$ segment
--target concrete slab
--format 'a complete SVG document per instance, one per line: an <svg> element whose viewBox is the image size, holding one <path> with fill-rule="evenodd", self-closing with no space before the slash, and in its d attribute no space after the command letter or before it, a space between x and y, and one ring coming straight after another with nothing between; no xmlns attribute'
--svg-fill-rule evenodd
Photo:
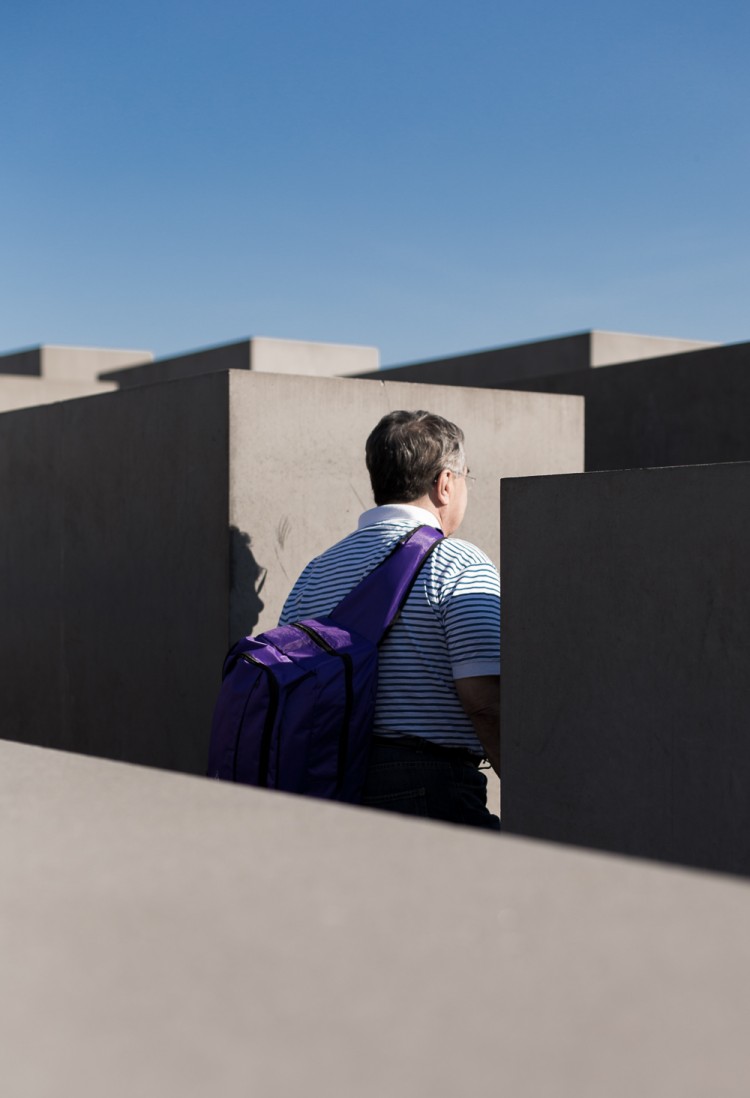
<svg viewBox="0 0 750 1098"><path fill-rule="evenodd" d="M677 354L692 352L718 346L715 342L660 337L596 330L590 332L590 366L594 368L621 363L654 359Z"/></svg>
<svg viewBox="0 0 750 1098"><path fill-rule="evenodd" d="M153 355L150 351L52 345L42 345L32 348L0 355L0 377L4 374L11 374L40 377L52 382L96 383L99 372L152 361Z"/></svg>
<svg viewBox="0 0 750 1098"><path fill-rule="evenodd" d="M104 393L116 390L117 386L113 383L97 382L86 382L50 381L42 377L5 375L0 372L0 412L9 411Z"/></svg>
<svg viewBox="0 0 750 1098"><path fill-rule="evenodd" d="M438 359L390 367L386 371L391 380L496 388L507 382L585 370L614 363L653 358L698 350L717 345L703 341L694 341L593 330L549 339L533 341Z"/></svg>
<svg viewBox="0 0 750 1098"><path fill-rule="evenodd" d="M123 388L169 380L178 380L207 373L230 370L242 370L310 376L339 376L354 375L378 369L379 355L377 348L366 346L322 343L254 337L249 339L157 360L150 364L134 368L108 370L100 375L103 380L113 381Z"/></svg>
<svg viewBox="0 0 750 1098"><path fill-rule="evenodd" d="M185 1098L308 1095L335 1098L450 1098L497 1089L522 1098L630 1098L634 1095L745 1098L750 1067L746 1020L750 1009L750 887L741 882L257 791L8 743L0 743L0 873L3 883L2 990L0 994L0 1044L5 1092L27 1098Z"/></svg>
<svg viewBox="0 0 750 1098"><path fill-rule="evenodd" d="M631 362L598 369L578 369L573 372L504 382L508 388L582 395L586 401L586 470L634 468L750 460L750 342L704 349L643 362Z"/></svg>
<svg viewBox="0 0 750 1098"><path fill-rule="evenodd" d="M509 831L745 875L750 874L750 553L750 463L511 480L502 482L503 604L503 710L502 715L503 819Z"/></svg>
<svg viewBox="0 0 750 1098"><path fill-rule="evenodd" d="M0 415L0 663L1 733L4 737L168 767L201 771L205 764L205 744L196 739L196 730L206 728L218 683L219 664L226 648L229 589L226 377L191 381L189 388L158 386L145 398L134 390Z"/></svg>
<svg viewBox="0 0 750 1098"><path fill-rule="evenodd" d="M3 737L196 773L205 768L210 723L224 653L237 637L275 625L289 589L308 559L354 528L358 514L372 505L363 453L366 436L383 413L397 407L427 407L465 426L470 464L477 477L462 534L499 560L497 484L500 476L581 470L583 402L576 398L233 371L107 394L96 399L0 415L0 514L5 528L0 544L0 700Z"/></svg>

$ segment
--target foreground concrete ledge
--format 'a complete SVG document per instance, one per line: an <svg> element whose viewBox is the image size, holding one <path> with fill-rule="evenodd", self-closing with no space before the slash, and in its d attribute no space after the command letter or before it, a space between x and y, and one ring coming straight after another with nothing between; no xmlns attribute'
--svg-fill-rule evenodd
<svg viewBox="0 0 750 1098"><path fill-rule="evenodd" d="M745 1096L750 1065L745 1023L750 1009L750 887L732 880L407 819L0 741L0 871L3 883L2 989L0 1011L4 1093L32 1098L123 1098L135 1095L188 1098L252 1094L436 1098L500 1091L520 1097Z"/></svg>

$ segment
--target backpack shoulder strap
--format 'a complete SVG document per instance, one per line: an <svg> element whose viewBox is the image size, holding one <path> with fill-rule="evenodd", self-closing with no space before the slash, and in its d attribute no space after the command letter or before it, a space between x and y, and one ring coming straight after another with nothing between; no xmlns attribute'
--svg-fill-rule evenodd
<svg viewBox="0 0 750 1098"><path fill-rule="evenodd" d="M376 644L382 640L394 622L407 598L422 565L433 548L443 537L442 531L423 524L405 535L383 561L378 565L334 608L329 617L338 624L369 639Z"/></svg>

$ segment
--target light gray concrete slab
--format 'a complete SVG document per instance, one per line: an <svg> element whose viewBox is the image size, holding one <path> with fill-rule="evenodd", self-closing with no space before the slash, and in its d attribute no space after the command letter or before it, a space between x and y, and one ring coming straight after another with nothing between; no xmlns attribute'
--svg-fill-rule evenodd
<svg viewBox="0 0 750 1098"><path fill-rule="evenodd" d="M690 352L718 346L716 342L678 339L598 330L593 330L591 334L590 347L590 367L597 367L635 361L649 360L661 357Z"/></svg>
<svg viewBox="0 0 750 1098"><path fill-rule="evenodd" d="M94 383L102 371L149 362L154 358L151 351L54 345L42 345L29 349L0 355L0 376L6 373L40 377L52 382Z"/></svg>
<svg viewBox="0 0 750 1098"><path fill-rule="evenodd" d="M379 362L378 348L366 346L278 339L263 337L254 337L251 342L251 369L257 371L312 376L347 376L378 369Z"/></svg>
<svg viewBox="0 0 750 1098"><path fill-rule="evenodd" d="M2 882L0 1037L4 1093L25 1098L203 1098L207 1095L445 1098L497 1091L522 1098L745 1097L750 1069L747 1019L750 1008L750 890L745 883L344 807L0 742L0 878Z"/></svg>
<svg viewBox="0 0 750 1098"><path fill-rule="evenodd" d="M244 370L308 376L326 376L357 375L367 371L378 371L379 353L375 347L253 337L254 338L160 359L152 363L134 368L114 369L101 374L102 379L114 381L123 388L170 380L178 380L207 373L229 370Z"/></svg>
<svg viewBox="0 0 750 1098"><path fill-rule="evenodd" d="M86 382L52 381L39 377L13 376L0 373L0 412L9 411L67 400L114 391L118 388L114 383L96 382Z"/></svg>
<svg viewBox="0 0 750 1098"><path fill-rule="evenodd" d="M465 430L468 462L476 481L472 485L467 516L458 535L479 545L499 565L498 506L497 489L499 477L582 471L582 403L517 399L522 394L375 381L272 377L232 372L230 376L230 523L252 539L252 552L264 582L256 626L260 630L274 626L286 595L307 561L354 529L360 512L374 506L364 459L364 441L383 414L398 408L427 408L456 422Z"/></svg>
<svg viewBox="0 0 750 1098"><path fill-rule="evenodd" d="M305 565L314 556L356 528L359 513L374 505L364 459L364 440L381 416L396 408L426 408L459 423L465 430L468 461L474 475L467 515L458 535L479 545L499 565L499 516L497 487L500 476L514 476L520 471L544 474L582 470L582 405L568 401L532 402L517 399L519 394L388 382L298 378L292 391L289 378L232 373L230 383L230 523L233 529L233 583L230 616L230 639L274 627L289 589ZM499 811L499 782L489 773L488 799L494 811Z"/></svg>
<svg viewBox="0 0 750 1098"><path fill-rule="evenodd" d="M503 708L502 719L503 811L506 828L520 833L750 876L750 518L750 462L503 481Z"/></svg>

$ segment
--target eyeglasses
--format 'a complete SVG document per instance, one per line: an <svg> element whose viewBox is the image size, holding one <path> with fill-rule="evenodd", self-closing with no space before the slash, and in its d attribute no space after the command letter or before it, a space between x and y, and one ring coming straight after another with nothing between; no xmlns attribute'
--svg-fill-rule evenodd
<svg viewBox="0 0 750 1098"><path fill-rule="evenodd" d="M469 468L464 472L457 472L451 469L440 470L434 478L432 483L435 484L439 478L440 472L445 471L457 478L465 478L467 481L467 485L477 480L476 476L471 474Z"/></svg>

